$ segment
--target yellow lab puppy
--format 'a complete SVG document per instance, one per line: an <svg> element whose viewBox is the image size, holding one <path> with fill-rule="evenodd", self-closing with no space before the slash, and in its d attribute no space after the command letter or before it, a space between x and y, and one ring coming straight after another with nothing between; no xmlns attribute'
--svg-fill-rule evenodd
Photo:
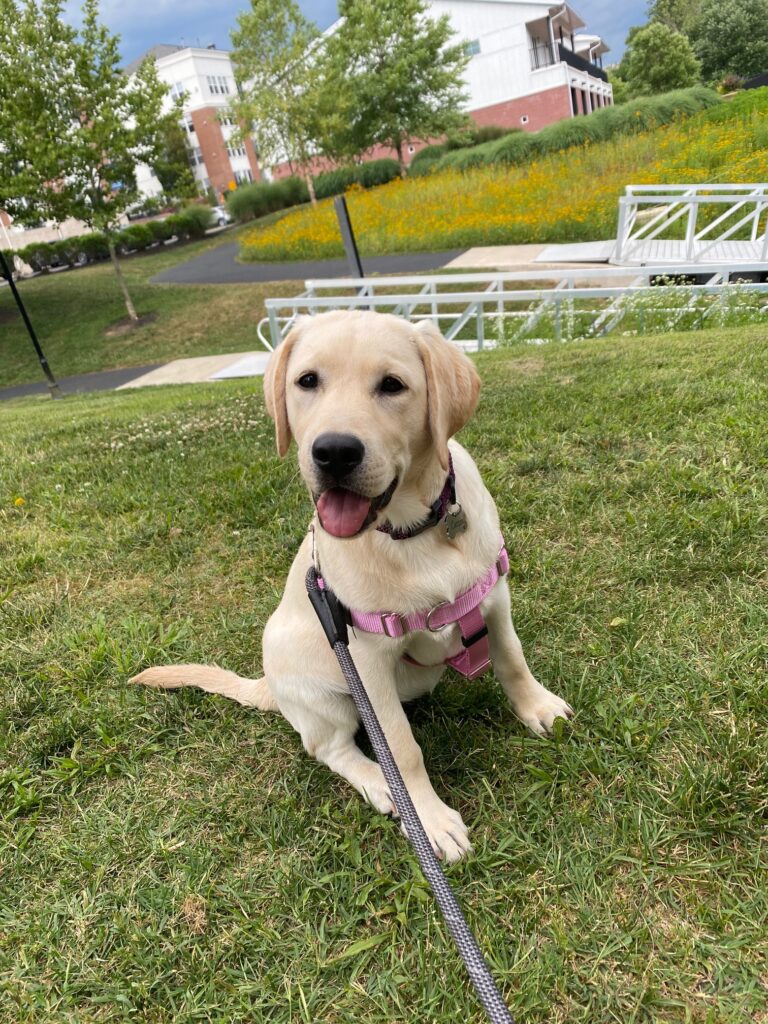
<svg viewBox="0 0 768 1024"><path fill-rule="evenodd" d="M295 438L301 472L315 502L314 557L325 580L346 607L367 612L382 610L404 616L453 602L497 562L500 544L499 515L470 455L450 437L468 421L477 403L480 382L472 362L426 321L417 326L393 316L366 312L333 312L301 320L272 356L265 379L266 406L275 423L278 451L284 456ZM135 677L138 682L161 687L193 685L263 710L279 710L300 734L307 752L347 779L379 812L396 813L382 771L353 742L360 722L341 671L306 595L305 575L313 559L313 538L308 534L292 566L281 603L267 623L263 643L264 679L248 680L219 668L195 665L152 668ZM436 852L451 863L471 849L466 828L459 814L446 805L433 789L401 703L432 690L442 675L445 660L463 649L458 624L433 631L425 628L396 638L352 629L349 646L417 811ZM556 718L572 716L570 706L538 683L528 668L510 618L510 599L505 579L500 578L481 603L494 670L516 714L534 733L547 734ZM450 537L442 516L422 530L451 470L455 473L455 493L464 515Z"/></svg>

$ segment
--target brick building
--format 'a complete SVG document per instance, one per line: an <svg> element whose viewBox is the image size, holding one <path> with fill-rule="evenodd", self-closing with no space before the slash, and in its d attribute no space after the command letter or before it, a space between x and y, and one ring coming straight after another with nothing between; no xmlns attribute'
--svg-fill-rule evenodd
<svg viewBox="0 0 768 1024"><path fill-rule="evenodd" d="M182 126L188 135L193 173L202 191L212 188L219 198L235 185L260 179L260 171L252 141L239 144L232 139L235 129L233 122L220 113L229 104L237 88L229 53L212 47L200 48L160 45L154 47L126 68L126 74L132 74L147 57L154 59L159 78L170 86L170 94L166 101L169 109L175 99L182 97ZM150 168L142 167L137 177L137 183L141 192L149 196L158 195L163 189Z"/></svg>

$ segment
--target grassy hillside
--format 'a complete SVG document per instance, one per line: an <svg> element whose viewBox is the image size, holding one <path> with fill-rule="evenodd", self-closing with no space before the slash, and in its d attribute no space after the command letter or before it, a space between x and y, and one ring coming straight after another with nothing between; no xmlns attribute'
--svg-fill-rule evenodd
<svg viewBox="0 0 768 1024"><path fill-rule="evenodd" d="M764 181L768 162L768 89L743 93L731 101L667 126L609 141L574 147L519 167L494 166L447 172L393 183L365 192L352 190L348 194L349 211L363 255L400 251L413 251L481 245L581 241L615 237L619 197L627 184ZM242 257L256 260L333 257L344 252L331 201L290 214L276 224L243 234Z"/></svg>
<svg viewBox="0 0 768 1024"><path fill-rule="evenodd" d="M156 660L213 660L250 675L260 668L260 636L310 512L292 460L277 460L258 384L232 382L0 408L0 1022L323 1022L329 1024L481 1023L483 1019L398 825L373 814L335 775L308 759L287 723L194 691L166 694L128 688L128 676ZM409 712L435 786L471 826L476 854L449 873L516 1017L527 1024L742 1024L767 1020L768 892L765 851L768 798L766 550L768 495L768 352L764 329L749 329L500 351L477 358L485 386L478 414L463 436L497 497L512 562L510 580L516 624L535 674L578 708L574 731L557 742L536 741L515 722L491 676L471 684L454 676Z"/></svg>

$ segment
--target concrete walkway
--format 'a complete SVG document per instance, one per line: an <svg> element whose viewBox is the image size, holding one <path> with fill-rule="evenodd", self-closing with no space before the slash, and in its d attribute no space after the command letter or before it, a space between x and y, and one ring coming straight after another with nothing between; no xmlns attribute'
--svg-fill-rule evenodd
<svg viewBox="0 0 768 1024"><path fill-rule="evenodd" d="M270 353L265 350L235 353L227 355L179 359L151 370L119 385L117 389L121 390L170 384L184 384L264 375Z"/></svg>

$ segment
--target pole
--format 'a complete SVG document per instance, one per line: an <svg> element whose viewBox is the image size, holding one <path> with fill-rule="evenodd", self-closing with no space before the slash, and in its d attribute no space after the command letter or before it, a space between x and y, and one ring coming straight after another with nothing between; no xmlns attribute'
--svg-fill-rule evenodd
<svg viewBox="0 0 768 1024"><path fill-rule="evenodd" d="M334 198L334 204L348 263L352 276L359 279L363 278L364 274L355 238L350 219L345 197L341 196Z"/></svg>
<svg viewBox="0 0 768 1024"><path fill-rule="evenodd" d="M52 398L62 398L58 384L51 370L28 315L13 278L12 271L2 250L0 250L0 271L7 280L16 303L21 314L43 371L48 381L49 390Z"/></svg>

